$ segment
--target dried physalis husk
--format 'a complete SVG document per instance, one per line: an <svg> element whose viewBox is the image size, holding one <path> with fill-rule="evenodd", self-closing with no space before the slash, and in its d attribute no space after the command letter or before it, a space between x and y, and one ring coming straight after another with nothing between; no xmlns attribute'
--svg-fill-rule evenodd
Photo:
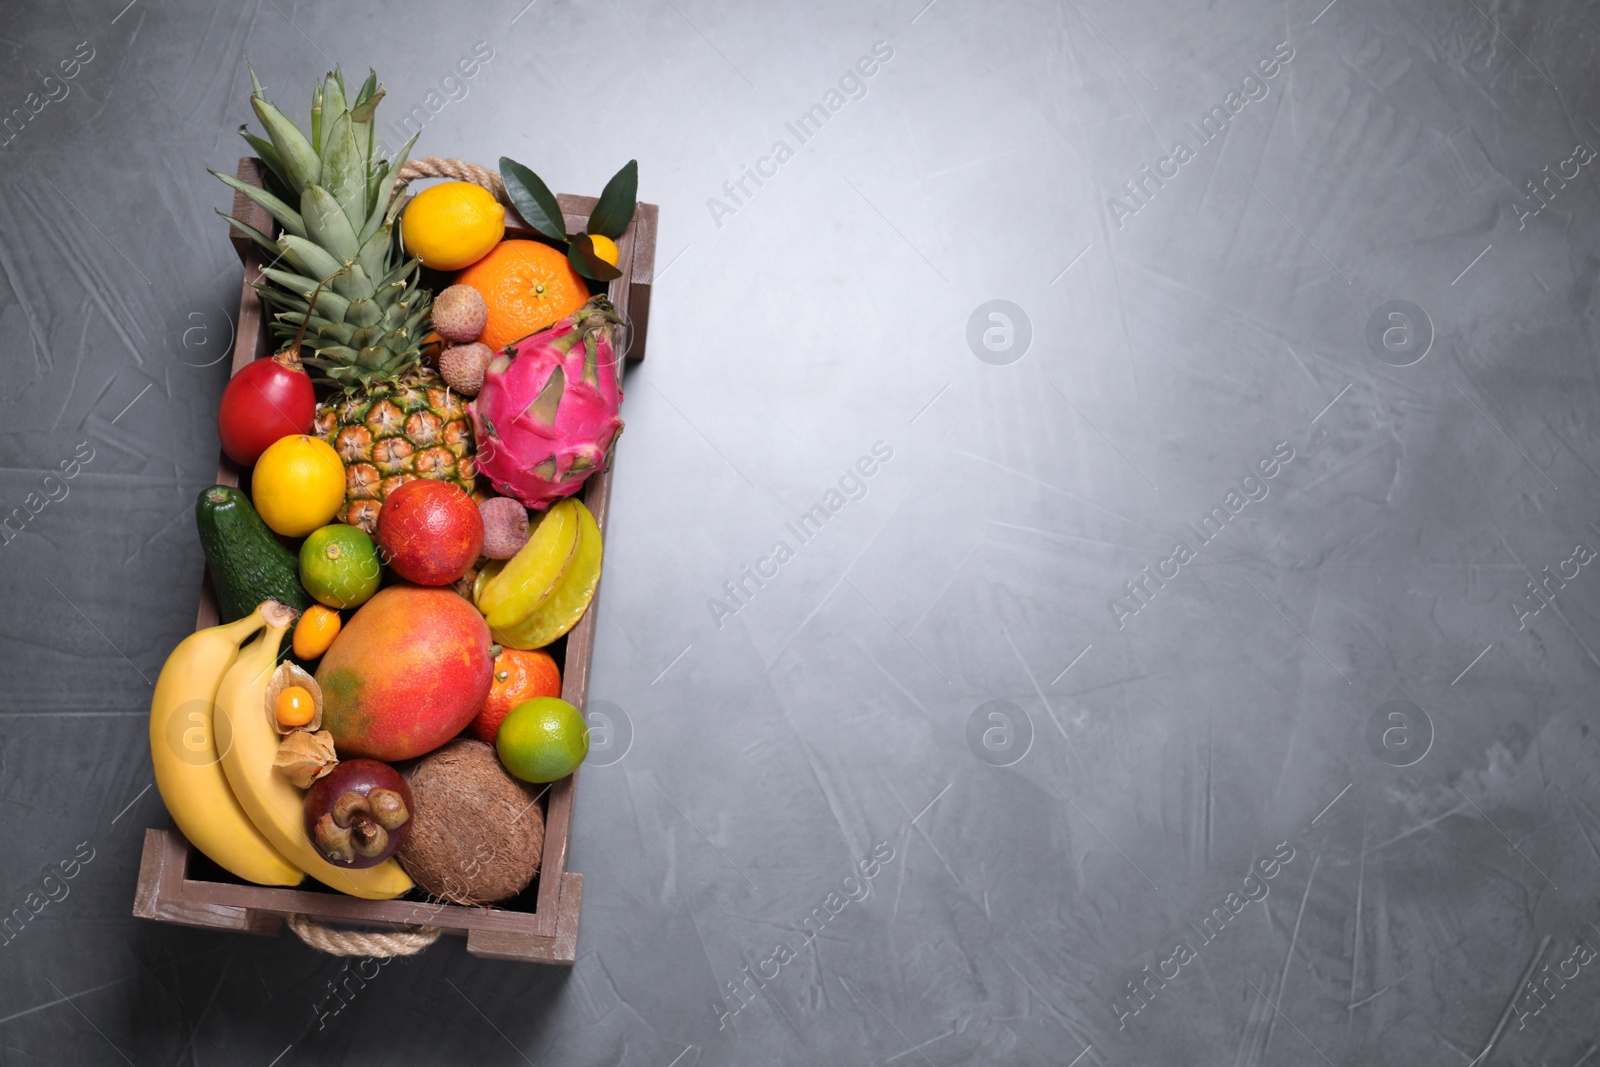
<svg viewBox="0 0 1600 1067"><path fill-rule="evenodd" d="M299 789L308 789L318 779L330 773L338 763L333 737L329 730L314 732L298 728L285 736L278 747L274 760L274 767L280 771Z"/></svg>
<svg viewBox="0 0 1600 1067"><path fill-rule="evenodd" d="M315 732L321 729L323 714L323 700L320 688L314 677L296 664L286 660L278 665L267 687L265 701L265 713L279 734L287 735L297 731ZM306 690L311 696L314 712L312 719L306 724L299 726L285 726L278 721L276 710L278 698L282 691L291 686L297 686Z"/></svg>

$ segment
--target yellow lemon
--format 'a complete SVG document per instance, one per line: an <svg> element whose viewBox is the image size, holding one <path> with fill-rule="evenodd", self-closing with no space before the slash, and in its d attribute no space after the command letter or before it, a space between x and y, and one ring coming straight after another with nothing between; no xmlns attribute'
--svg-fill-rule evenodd
<svg viewBox="0 0 1600 1067"><path fill-rule="evenodd" d="M345 498L345 475L343 465L334 449L324 441L310 435L291 435L279 439L262 454L252 473L252 500L261 518L275 532L288 537L302 537L331 522Z"/></svg>
<svg viewBox="0 0 1600 1067"><path fill-rule="evenodd" d="M611 238L598 234L589 234L596 256L614 267L617 265L619 256L617 246Z"/></svg>
<svg viewBox="0 0 1600 1067"><path fill-rule="evenodd" d="M411 200L401 219L402 240L408 254L417 257L428 268L447 271L459 270L476 262L500 242L505 232L505 209L488 190L474 183L452 181L429 187Z"/></svg>

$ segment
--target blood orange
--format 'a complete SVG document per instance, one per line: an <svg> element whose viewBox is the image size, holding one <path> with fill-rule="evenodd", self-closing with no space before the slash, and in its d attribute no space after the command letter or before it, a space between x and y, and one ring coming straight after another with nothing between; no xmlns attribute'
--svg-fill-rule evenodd
<svg viewBox="0 0 1600 1067"><path fill-rule="evenodd" d="M483 540L483 524L479 510L468 494L454 484L432 479L415 479L391 491L379 512L377 538L386 563L401 577L418 585L445 586L461 578L479 555Z"/></svg>

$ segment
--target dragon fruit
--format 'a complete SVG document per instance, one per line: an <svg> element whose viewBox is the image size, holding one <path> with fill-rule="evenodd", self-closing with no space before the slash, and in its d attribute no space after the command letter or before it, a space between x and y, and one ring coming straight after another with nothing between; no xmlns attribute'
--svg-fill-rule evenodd
<svg viewBox="0 0 1600 1067"><path fill-rule="evenodd" d="M577 493L588 476L607 467L623 424L617 412L621 401L619 331L626 326L608 299L596 295L571 316L512 345L490 362L477 397L468 405L478 447L477 466L491 480L494 490L541 511L560 499Z"/></svg>

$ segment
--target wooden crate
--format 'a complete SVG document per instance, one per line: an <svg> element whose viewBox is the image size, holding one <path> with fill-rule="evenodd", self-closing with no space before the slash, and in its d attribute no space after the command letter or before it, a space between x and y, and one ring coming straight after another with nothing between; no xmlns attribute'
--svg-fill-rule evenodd
<svg viewBox="0 0 1600 1067"><path fill-rule="evenodd" d="M416 900L369 901L321 889L263 887L229 879L198 854L175 828L147 830L133 912L135 916L187 926L277 935L287 914L303 914L328 922L392 929L420 925L438 926L447 934L467 937L467 951L482 957L569 965L574 961L583 877L566 869L577 773L551 785L545 793L545 840L532 910L467 907ZM632 224L617 242L621 276L610 283L608 294L618 311L633 323L627 359L643 359L655 257L657 205L639 203ZM231 373L275 351L263 306L251 283L261 280L262 249L230 228L230 237L245 267ZM562 696L581 709L586 705L599 594L566 640ZM612 478L609 470L590 478L581 495L604 533ZM594 197L559 196L569 232L581 230L597 201ZM233 215L264 232L273 232L271 216L239 193L235 195ZM196 629L214 625L220 620L208 573L204 581ZM261 185L261 164L252 157L239 161L238 177ZM223 455L218 468L217 483L238 485L241 472ZM509 228L506 236L534 237L530 231Z"/></svg>

